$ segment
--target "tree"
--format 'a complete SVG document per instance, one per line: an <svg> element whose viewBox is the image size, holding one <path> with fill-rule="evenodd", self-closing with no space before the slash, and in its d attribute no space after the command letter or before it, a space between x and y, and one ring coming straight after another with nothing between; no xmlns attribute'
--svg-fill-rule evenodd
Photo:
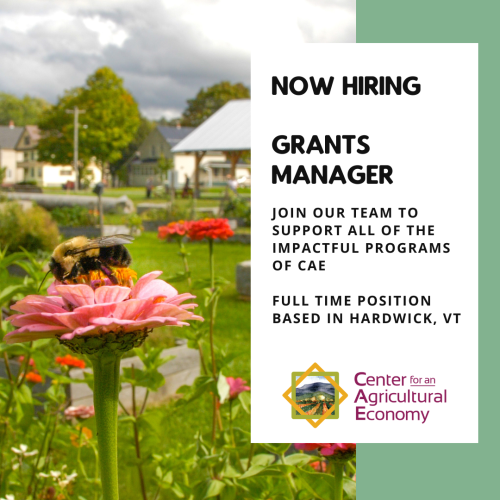
<svg viewBox="0 0 500 500"><path fill-rule="evenodd" d="M51 105L43 99L26 95L20 99L14 95L6 93L0 92L0 125L8 125L12 120L16 126L37 125L43 113L50 109Z"/></svg>
<svg viewBox="0 0 500 500"><path fill-rule="evenodd" d="M230 100L239 99L250 98L250 90L241 83L232 84L228 81L223 81L205 89L202 88L194 99L187 100L188 106L181 117L181 125L186 126L197 127Z"/></svg>
<svg viewBox="0 0 500 500"><path fill-rule="evenodd" d="M168 172L173 169L174 165L173 158L168 158L170 159L165 158L164 154L162 153L158 159L157 164L157 169L159 170L162 181L164 180L166 175L168 175Z"/></svg>
<svg viewBox="0 0 500 500"><path fill-rule="evenodd" d="M133 140L141 123L141 119L137 104L133 97L123 86L123 81L109 67L103 67L88 77L85 86L69 90L60 98L55 106L44 115L39 125L43 133L39 146L39 157L53 164L67 164L73 161L73 134L74 130L73 115L66 112L76 106L86 112L79 118L79 156L78 177L89 162L93 159L103 168L120 160L124 151Z"/></svg>
<svg viewBox="0 0 500 500"><path fill-rule="evenodd" d="M0 167L0 186L2 186L6 176L7 168L8 167Z"/></svg>

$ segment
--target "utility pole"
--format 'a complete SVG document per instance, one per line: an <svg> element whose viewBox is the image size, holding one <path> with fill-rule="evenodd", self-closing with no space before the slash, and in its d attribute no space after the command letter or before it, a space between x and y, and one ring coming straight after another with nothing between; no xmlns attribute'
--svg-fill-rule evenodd
<svg viewBox="0 0 500 500"><path fill-rule="evenodd" d="M78 134L79 122L78 120L79 114L84 114L87 110L80 109L75 105L73 110L66 110L66 113L70 114L74 114L74 168L76 176L76 189L79 190L80 188L80 178L78 166Z"/></svg>

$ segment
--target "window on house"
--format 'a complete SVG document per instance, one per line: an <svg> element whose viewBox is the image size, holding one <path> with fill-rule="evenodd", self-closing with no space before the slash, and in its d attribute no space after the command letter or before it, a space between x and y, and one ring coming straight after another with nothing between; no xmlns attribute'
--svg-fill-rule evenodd
<svg viewBox="0 0 500 500"><path fill-rule="evenodd" d="M8 169L7 168L6 173L7 178L10 178L12 175L12 173L10 169Z"/></svg>
<svg viewBox="0 0 500 500"><path fill-rule="evenodd" d="M28 136L27 135L24 139L24 143L25 145L29 145L30 143L30 137Z"/></svg>
<svg viewBox="0 0 500 500"><path fill-rule="evenodd" d="M60 176L70 176L72 173L73 172L69 169L61 169L60 172Z"/></svg>
<svg viewBox="0 0 500 500"><path fill-rule="evenodd" d="M218 177L220 173L220 169L218 168L213 168L213 173L215 177Z"/></svg>
<svg viewBox="0 0 500 500"><path fill-rule="evenodd" d="M35 173L34 169L35 171L34 167L31 167L30 170L30 177L35 177Z"/></svg>
<svg viewBox="0 0 500 500"><path fill-rule="evenodd" d="M29 154L28 152L24 152L24 161L28 161L29 159Z"/></svg>
<svg viewBox="0 0 500 500"><path fill-rule="evenodd" d="M38 167L38 177L41 178L42 178L42 168L40 167Z"/></svg>
<svg viewBox="0 0 500 500"><path fill-rule="evenodd" d="M153 158L156 157L156 149L154 145L151 148L151 154Z"/></svg>
<svg viewBox="0 0 500 500"><path fill-rule="evenodd" d="M35 160L36 159L35 156L35 152L33 151L31 151L30 157L31 155L31 160Z"/></svg>

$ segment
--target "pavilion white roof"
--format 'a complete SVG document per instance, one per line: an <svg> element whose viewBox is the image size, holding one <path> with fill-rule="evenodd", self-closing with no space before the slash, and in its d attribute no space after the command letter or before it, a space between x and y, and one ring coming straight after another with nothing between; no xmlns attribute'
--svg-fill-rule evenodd
<svg viewBox="0 0 500 500"><path fill-rule="evenodd" d="M240 99L230 101L211 116L186 137L177 144L171 151L175 153L184 152L207 151L239 151L250 150L250 130L251 126L250 121L250 99Z"/></svg>

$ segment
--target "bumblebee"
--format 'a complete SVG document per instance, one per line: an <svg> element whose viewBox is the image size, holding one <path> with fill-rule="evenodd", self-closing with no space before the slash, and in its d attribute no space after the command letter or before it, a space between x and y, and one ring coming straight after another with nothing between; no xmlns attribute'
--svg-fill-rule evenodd
<svg viewBox="0 0 500 500"><path fill-rule="evenodd" d="M102 271L110 280L114 284L118 284L118 280L110 267L127 268L132 260L130 254L124 245L132 242L134 238L127 235L119 235L90 239L84 236L78 236L68 240L57 246L54 250L49 263L49 270L57 280L63 283L71 282L81 275L85 275L92 271Z"/></svg>

